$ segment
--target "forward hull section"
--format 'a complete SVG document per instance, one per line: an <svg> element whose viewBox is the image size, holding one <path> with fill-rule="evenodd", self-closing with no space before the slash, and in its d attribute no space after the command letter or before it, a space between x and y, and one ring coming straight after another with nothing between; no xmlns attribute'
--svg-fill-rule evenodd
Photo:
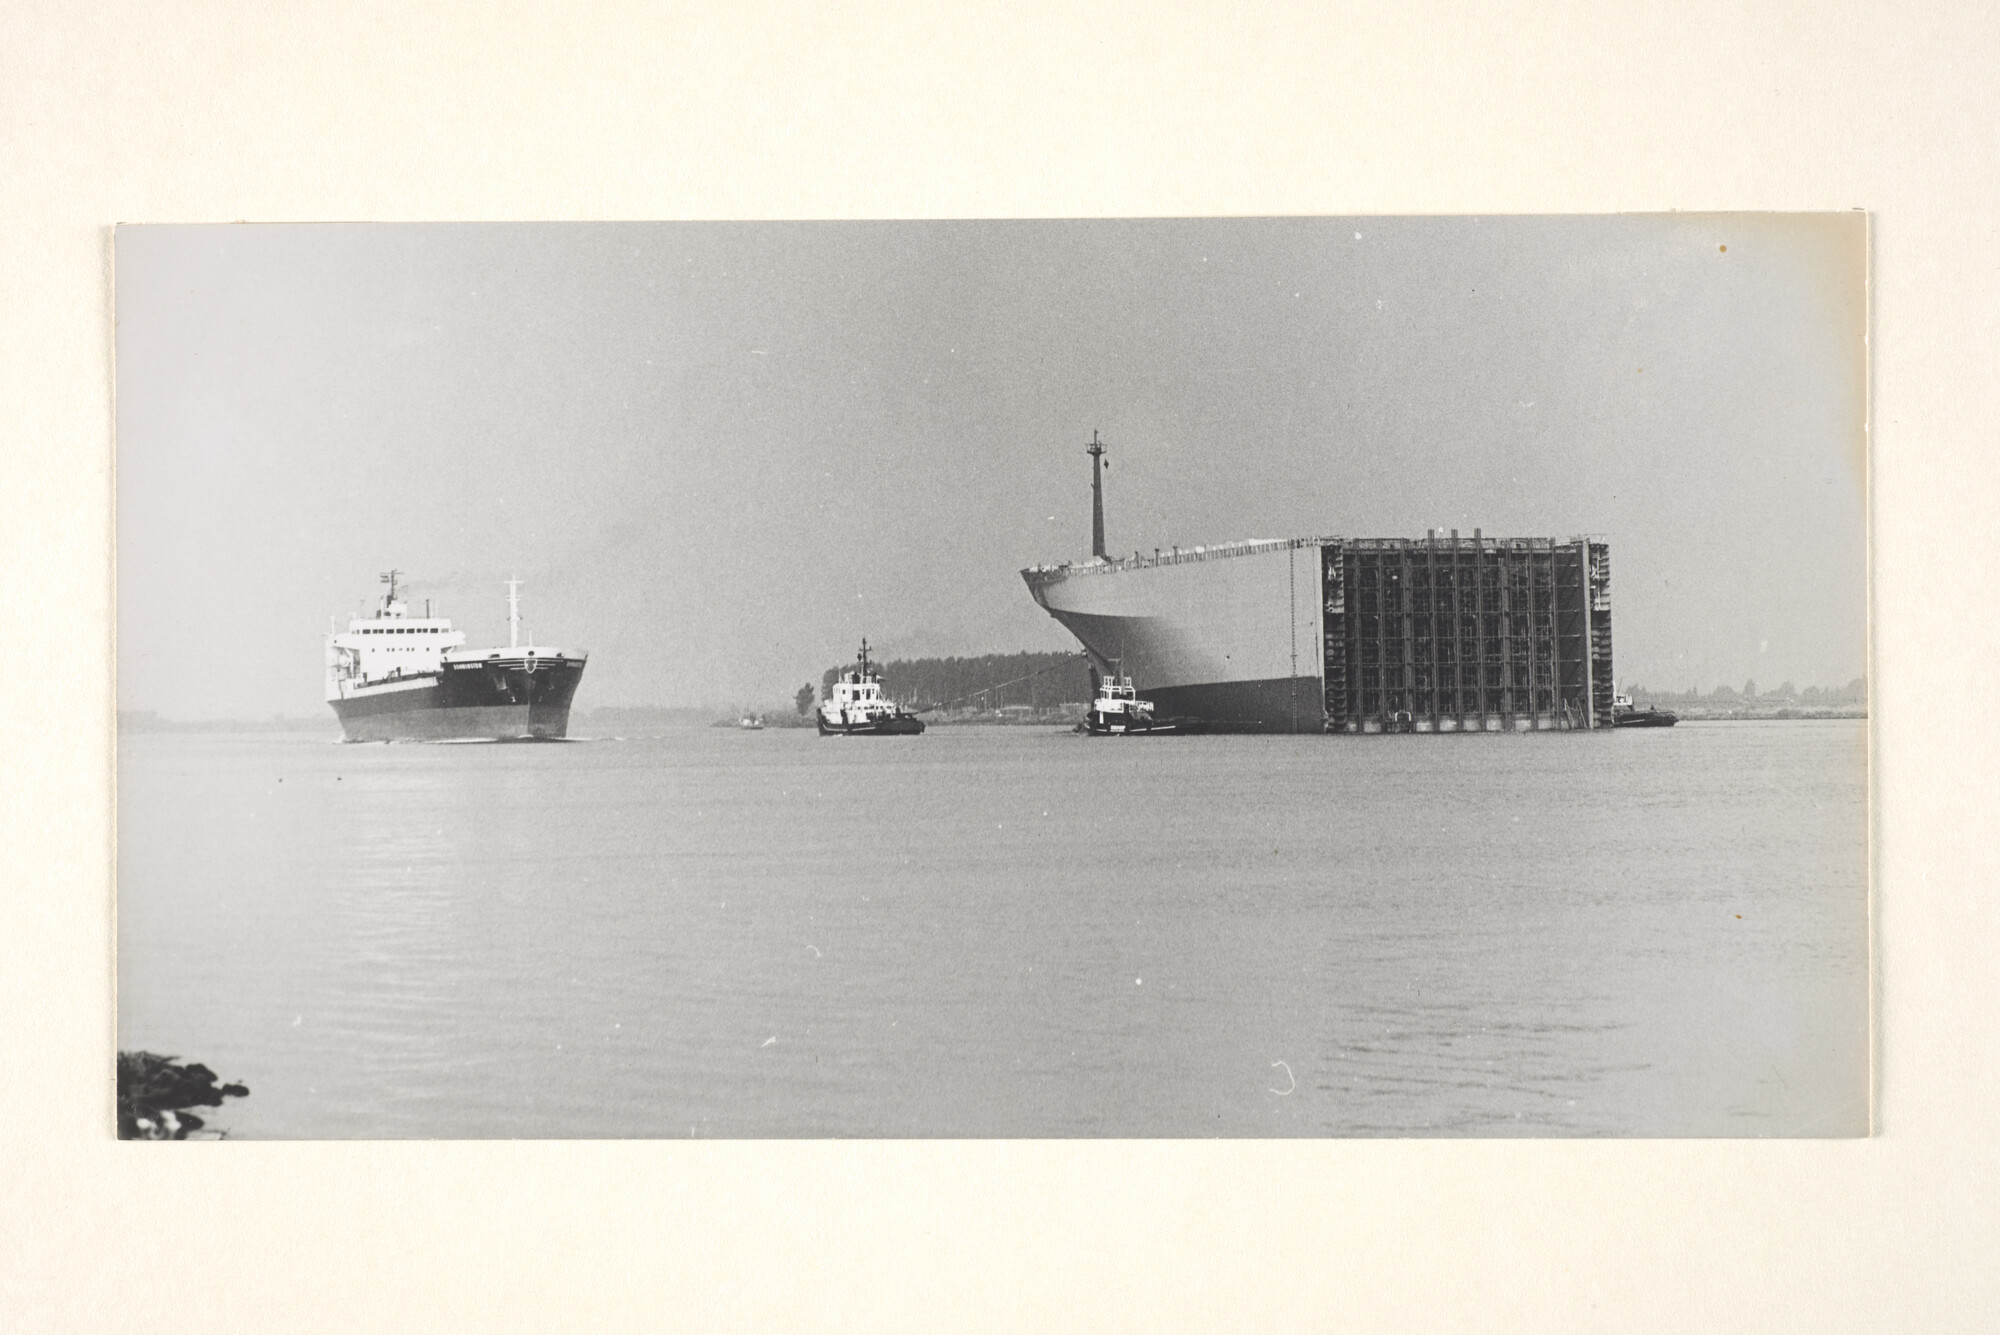
<svg viewBox="0 0 2000 1335"><path fill-rule="evenodd" d="M1322 732L1320 569L1317 547L1307 542L1270 542L1183 553L1142 562L1026 573L1034 599L1077 638L1100 671L1130 676L1159 717L1199 722L1210 732Z"/></svg>

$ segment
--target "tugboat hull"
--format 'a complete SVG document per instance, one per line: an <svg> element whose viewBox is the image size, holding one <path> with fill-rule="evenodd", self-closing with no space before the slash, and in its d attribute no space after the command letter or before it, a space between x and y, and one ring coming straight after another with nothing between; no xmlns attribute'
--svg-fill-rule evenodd
<svg viewBox="0 0 2000 1335"><path fill-rule="evenodd" d="M897 716L852 723L830 723L822 716L818 721L818 730L821 736L876 736L917 735L923 733L926 726L922 720L908 715Z"/></svg>
<svg viewBox="0 0 2000 1335"><path fill-rule="evenodd" d="M1134 722L1115 717L1108 717L1094 711L1085 717L1084 731L1090 736L1158 736L1191 735L1205 730L1199 720L1181 719L1148 720L1141 722Z"/></svg>
<svg viewBox="0 0 2000 1335"><path fill-rule="evenodd" d="M1678 721L1677 715L1667 711L1658 711L1648 709L1619 714L1614 719L1614 727L1619 728L1650 727L1673 727Z"/></svg>

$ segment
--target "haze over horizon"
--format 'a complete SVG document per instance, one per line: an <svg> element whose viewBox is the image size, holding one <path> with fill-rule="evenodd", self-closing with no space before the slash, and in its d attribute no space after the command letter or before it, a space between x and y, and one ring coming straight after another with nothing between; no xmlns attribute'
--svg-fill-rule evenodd
<svg viewBox="0 0 2000 1335"><path fill-rule="evenodd" d="M1616 680L1666 690L1758 683L1837 686L1863 674L1866 659L1865 222L1861 214L990 222L126 226L116 236L119 707L196 720L322 711L321 636L372 602L390 566L476 642L506 642L505 578L522 578L524 624L538 639L592 652L576 706L777 704L850 654L863 634L886 658L1074 648L1074 641L1028 597L1019 568L1088 554L1090 433L1108 442L1107 530L1113 552L1301 535L1420 536L1430 527L1505 536L1603 535L1611 545Z"/></svg>

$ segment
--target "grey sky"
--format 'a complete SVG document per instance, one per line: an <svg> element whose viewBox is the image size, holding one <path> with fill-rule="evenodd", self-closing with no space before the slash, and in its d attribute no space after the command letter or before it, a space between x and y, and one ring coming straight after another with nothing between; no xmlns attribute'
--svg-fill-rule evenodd
<svg viewBox="0 0 2000 1335"><path fill-rule="evenodd" d="M314 713L321 705L321 634L376 594L376 572L396 565L476 642L505 635L505 577L522 577L525 620L539 638L593 653L577 705L776 702L850 653L862 633L890 656L1072 646L1021 586L1020 566L1088 552L1090 431L1110 443L1107 528L1113 551L1254 537L1420 535L1429 526L1504 535L1603 534L1612 545L1616 676L1656 687L1841 683L1864 671L1864 220L1843 215L931 223L363 225L120 228L117 239L119 704L182 718Z"/></svg>

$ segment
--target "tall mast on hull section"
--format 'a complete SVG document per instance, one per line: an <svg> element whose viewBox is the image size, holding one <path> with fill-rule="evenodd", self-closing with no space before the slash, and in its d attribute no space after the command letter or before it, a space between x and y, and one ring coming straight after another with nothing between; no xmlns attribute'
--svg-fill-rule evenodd
<svg viewBox="0 0 2000 1335"><path fill-rule="evenodd" d="M1107 556L1104 524L1101 479L1103 467L1102 457L1106 452L1106 447L1098 438L1098 432L1094 428L1092 441L1085 451L1093 457L1093 556L1102 559Z"/></svg>
<svg viewBox="0 0 2000 1335"><path fill-rule="evenodd" d="M521 582L516 577L505 582L509 590L509 608L510 648L518 647L519 629L518 591Z"/></svg>

